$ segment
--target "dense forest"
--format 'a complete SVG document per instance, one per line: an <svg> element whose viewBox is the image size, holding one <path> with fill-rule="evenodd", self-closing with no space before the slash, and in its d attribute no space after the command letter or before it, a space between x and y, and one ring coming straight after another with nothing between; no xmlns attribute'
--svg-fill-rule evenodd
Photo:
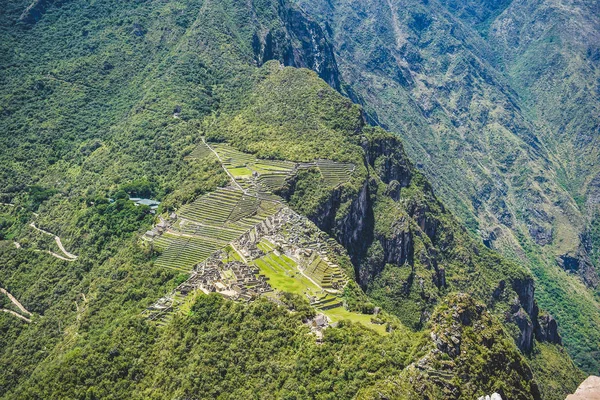
<svg viewBox="0 0 600 400"><path fill-rule="evenodd" d="M406 133L430 135L432 127L441 131L446 117L427 115L408 106L419 92L376 100L368 87L348 73L349 52L359 52L372 27L355 33L354 49L340 39L345 22L321 4L308 13L310 2L189 0L132 2L22 1L2 1L0 19L0 158L0 309L0 398L104 398L390 398L471 399L497 392L506 399L563 399L590 373L598 373L598 329L600 322L595 289L585 289L579 267L568 273L548 264L549 252L516 228L502 249L500 237L491 246L484 231L484 213L475 213L463 196L451 197L462 187L444 187L439 181L463 174L478 180L470 165L459 171L446 162L435 172L427 160ZM197 157L198 148L208 142L226 145L256 159L303 164L321 160L353 167L347 182L331 187L316 167L300 169L275 192L284 206L309 220L333 242L348 282L341 296L344 310L382 327L378 330L344 317L322 331L319 339L312 328L319 312L304 296L279 290L250 302L234 301L216 293L192 292L164 326L147 318L147 308L188 280L190 274L158 265L161 251L143 238L174 213L236 180L219 156ZM599 239L598 216L586 221L578 203L562 195L569 189L541 182L534 191L557 194L548 201L580 222L587 254L595 260ZM497 87L489 98L505 105L516 96L506 83L481 73L486 84ZM528 141L529 120L518 112L496 110L497 123L513 116L516 130ZM514 163L540 169L547 154L525 151ZM529 171L506 170L522 189L531 183ZM423 32L429 26L426 11L408 25ZM129 199L152 199L160 203L157 210ZM387 121L393 113L401 113L402 125ZM488 128L470 123L472 136ZM463 38L471 51L479 39ZM430 64L419 72L437 74ZM383 56L374 61L381 67L387 65ZM575 228L563 240L578 235Z"/></svg>

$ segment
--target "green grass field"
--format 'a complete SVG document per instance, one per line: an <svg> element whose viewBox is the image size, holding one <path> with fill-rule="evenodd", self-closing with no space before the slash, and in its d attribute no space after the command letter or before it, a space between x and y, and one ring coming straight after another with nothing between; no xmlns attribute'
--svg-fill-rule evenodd
<svg viewBox="0 0 600 400"><path fill-rule="evenodd" d="M246 177L251 176L253 171L248 168L244 167L238 167L236 168L228 168L228 171L235 177Z"/></svg>
<svg viewBox="0 0 600 400"><path fill-rule="evenodd" d="M307 278L298 270L297 265L292 259L284 255L277 255L271 250L276 246L271 243L263 239L257 246L267 254L260 258L254 260L254 264L259 268L261 273L269 278L269 283L274 289L301 295L309 294L313 296L323 297L321 289ZM381 334L385 334L385 325L379 325L371 323L371 315L366 315L348 311L342 306L326 310L318 310L330 318L334 322L346 320L361 324ZM340 301L335 295L327 295L336 301Z"/></svg>
<svg viewBox="0 0 600 400"><path fill-rule="evenodd" d="M319 292L319 288L298 271L293 271L275 263L270 259L261 258L254 261L254 263L260 270L261 274L262 274L269 278L269 284L274 288L278 290L302 295L307 292L314 295Z"/></svg>
<svg viewBox="0 0 600 400"><path fill-rule="evenodd" d="M372 315L360 314L355 312L351 312L347 310L343 307L338 307L333 309L322 311L325 314L333 321L331 322L337 322L343 320L347 320L351 321L355 323L359 323L375 331L380 334L387 334L385 324L373 324L371 321Z"/></svg>

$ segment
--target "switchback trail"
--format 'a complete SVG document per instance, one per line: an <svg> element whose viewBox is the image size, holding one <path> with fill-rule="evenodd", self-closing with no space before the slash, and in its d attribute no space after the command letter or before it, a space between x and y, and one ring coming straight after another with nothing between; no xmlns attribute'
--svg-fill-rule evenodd
<svg viewBox="0 0 600 400"><path fill-rule="evenodd" d="M55 241L60 249L67 257L71 259L70 261L77 259L77 256L68 252L63 246L60 237L49 232L39 228L35 226L34 222L30 222L30 226L38 231L47 235L53 236ZM61 257L59 256L59 258L63 258ZM54 256L54 253L50 253L53 254Z"/></svg>
<svg viewBox="0 0 600 400"><path fill-rule="evenodd" d="M28 318L14 311L6 309L1 309L1 311L12 314L13 315L29 323L31 323L31 319Z"/></svg>
<svg viewBox="0 0 600 400"><path fill-rule="evenodd" d="M32 314L27 310L25 308L12 294L5 289L0 287L0 293L7 295L7 296L11 301L18 308L24 313L30 315Z"/></svg>

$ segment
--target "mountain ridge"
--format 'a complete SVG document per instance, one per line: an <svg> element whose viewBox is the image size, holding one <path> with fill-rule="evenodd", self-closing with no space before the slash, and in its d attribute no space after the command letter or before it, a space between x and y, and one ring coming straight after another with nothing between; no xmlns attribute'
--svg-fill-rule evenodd
<svg viewBox="0 0 600 400"><path fill-rule="evenodd" d="M533 274L525 267L500 256L474 239L437 197L426 177L411 163L398 136L367 124L369 113L331 87L370 106L367 97L347 83L327 31L286 1L191 1L126 3L104 0L92 4L35 2L48 7L33 20L17 22L31 2L3 3L1 54L10 54L3 66L2 107L2 144L11 151L3 152L1 200L16 206L2 206L0 224L0 282L33 314L29 325L4 312L1 316L0 385L5 398L147 398L182 397L347 398L357 394L365 398L383 390L400 399L426 392L433 398L469 398L498 391L508 398L559 398L574 390L582 375L563 349L556 320L537 306ZM358 314L367 325L343 319L324 331L320 342L311 327L316 311L303 293L285 293L281 282L295 277L289 263L276 273L277 258L286 252L263 247L255 265L269 267L276 298L259 297L248 304L195 290L165 324L154 324L146 309L190 278L186 272L181 257L192 253L170 252L180 269L159 261L164 254L141 238L177 211L185 210L240 176L254 176L247 165L200 156L198 146L208 142L226 145L250 158L286 163L324 160L355 165L348 181L331 187L321 169L307 164L270 195L282 196L288 206L320 227L319 235L332 239L350 279L341 296L345 312ZM67 263L43 251L53 244L28 224L35 218L35 226L54 233L77 258ZM129 200L133 196L155 199L161 203L157 211ZM426 29L427 15L414 19L415 29ZM213 204L213 221L221 221Z"/></svg>

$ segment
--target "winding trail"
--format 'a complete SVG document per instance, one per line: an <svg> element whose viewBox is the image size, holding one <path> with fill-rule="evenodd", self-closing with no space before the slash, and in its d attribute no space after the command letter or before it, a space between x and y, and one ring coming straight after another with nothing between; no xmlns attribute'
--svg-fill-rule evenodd
<svg viewBox="0 0 600 400"><path fill-rule="evenodd" d="M1 309L1 311L12 314L13 315L29 323L31 323L31 319L28 318L14 311L6 309Z"/></svg>
<svg viewBox="0 0 600 400"><path fill-rule="evenodd" d="M56 243L60 249L70 260L66 260L69 261L73 261L78 258L77 257L77 256L68 252L63 246L60 237L49 232L39 228L35 226L34 222L31 222L30 225L31 227L40 232L50 236L53 236ZM64 259L63 257L59 256L54 253L50 252L50 254L57 256L58 256L58 258Z"/></svg>
<svg viewBox="0 0 600 400"><path fill-rule="evenodd" d="M60 255L49 250L35 250L35 251L48 253L49 254L59 259L70 262L75 261L75 259L69 258L64 257Z"/></svg>
<svg viewBox="0 0 600 400"><path fill-rule="evenodd" d="M9 299L10 299L12 303L24 313L30 315L31 315L31 312L30 312L9 292L5 289L0 287L0 293L6 294Z"/></svg>

